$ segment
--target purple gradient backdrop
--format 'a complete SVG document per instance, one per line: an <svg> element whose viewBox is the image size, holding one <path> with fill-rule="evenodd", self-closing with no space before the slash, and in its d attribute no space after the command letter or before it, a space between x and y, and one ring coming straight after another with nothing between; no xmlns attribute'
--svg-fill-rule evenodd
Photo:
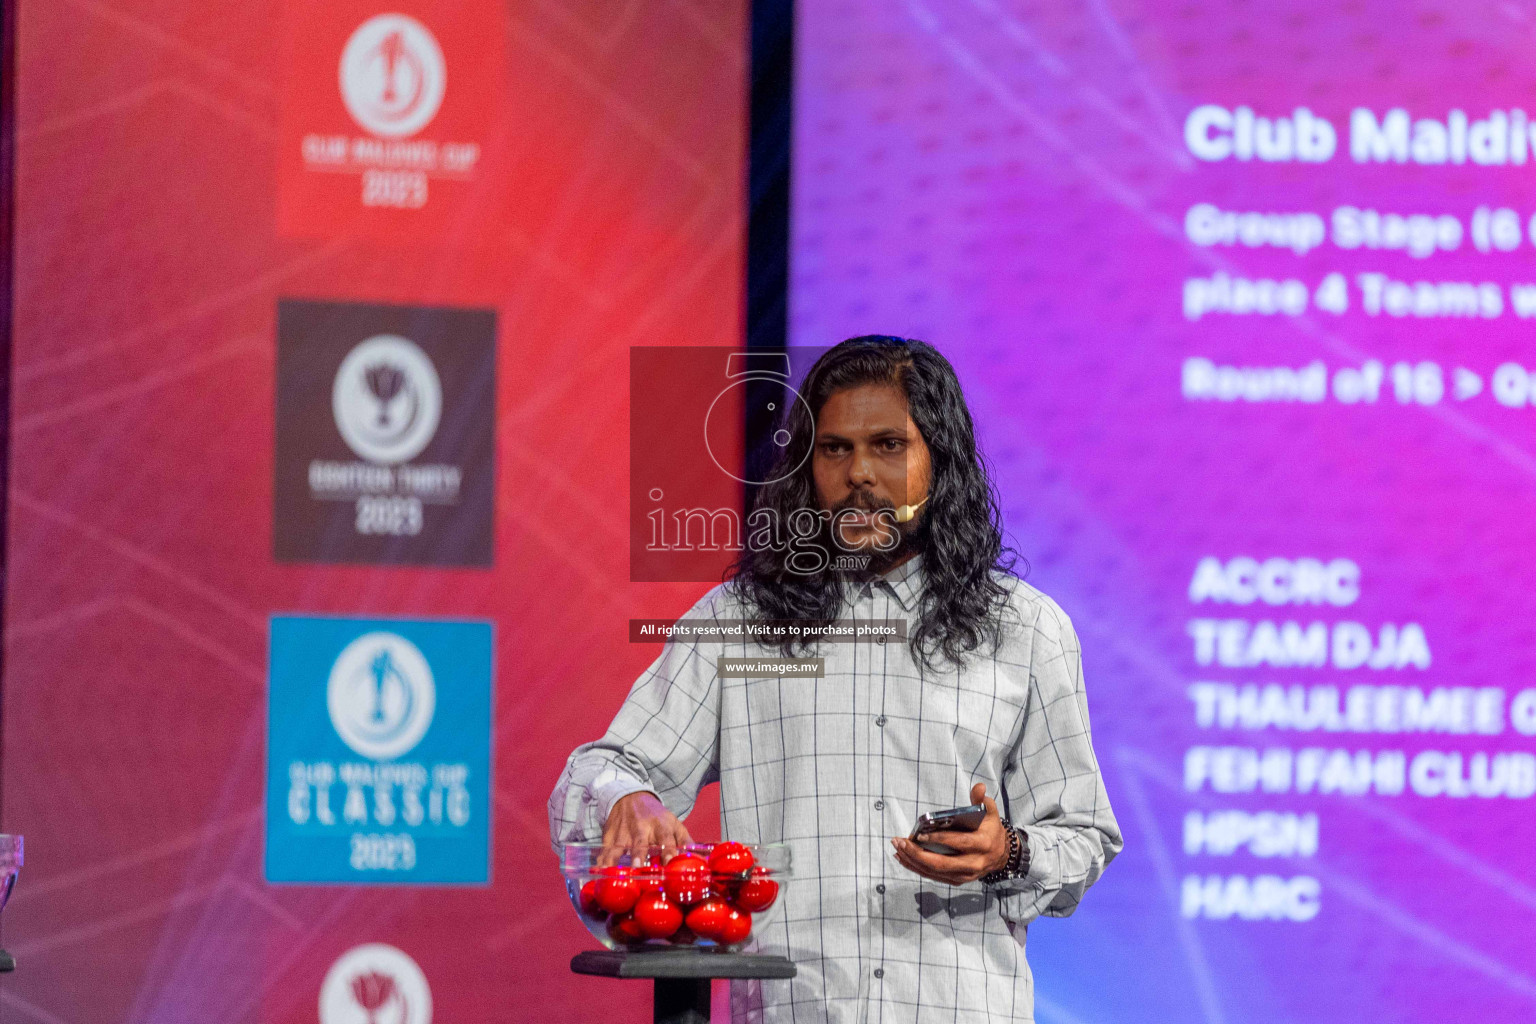
<svg viewBox="0 0 1536 1024"><path fill-rule="evenodd" d="M1330 211L1341 204L1468 217L1482 203L1532 215L1536 162L1520 167L1357 165L1347 155L1350 109L1405 107L1417 118L1536 105L1536 17L1509 3L1144 3L878 2L802 3L799 11L791 270L791 341L810 346L873 330L927 338L955 361L997 472L1012 538L1033 565L1029 578L1063 603L1082 634L1098 750L1129 846L1073 920L1043 923L1030 935L1042 1021L1520 1021L1536 1015L1536 827L1528 800L1186 795L1181 786L1184 749L1199 742L1359 749L1532 750L1532 738L1199 731L1183 687L1190 681L1505 686L1512 695L1534 678L1536 594L1521 580L1536 537L1536 454L1530 409L1507 409L1489 398L1420 406L1191 403L1180 397L1180 365L1189 356L1256 366L1435 360L1488 375L1500 362L1532 360L1527 322L1369 318L1355 300L1345 316L1183 318L1182 280L1216 271L1319 282L1326 273L1380 271L1404 280L1536 281L1530 238L1512 253L1481 255L1470 245L1422 261L1396 251L1201 249L1184 240L1184 212L1197 201L1235 210ZM1422 623L1435 659L1427 672L1209 669L1196 666L1185 623L1195 617ZM1347 608L1190 605L1186 592L1197 561L1206 556L1353 558L1364 574L1361 600ZM1184 117L1206 102L1278 116L1304 104L1339 129L1339 152L1326 164L1199 163L1183 146ZM1322 912L1310 923L1186 921L1180 917L1178 879L1206 873L1314 874L1323 883ZM1180 842L1185 810L1315 810L1321 818L1321 850L1313 860L1185 857Z"/></svg>

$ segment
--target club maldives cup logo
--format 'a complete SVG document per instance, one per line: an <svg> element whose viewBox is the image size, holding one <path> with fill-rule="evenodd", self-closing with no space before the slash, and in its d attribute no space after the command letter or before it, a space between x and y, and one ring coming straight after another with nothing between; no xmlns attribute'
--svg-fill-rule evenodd
<svg viewBox="0 0 1536 1024"><path fill-rule="evenodd" d="M359 637L344 649L331 669L327 689L327 704L331 721L341 739L360 755L377 760L389 760L400 757L416 746L431 724L435 703L435 687L431 669L418 648L396 633L376 632Z"/></svg>
<svg viewBox="0 0 1536 1024"><path fill-rule="evenodd" d="M420 22L403 14L381 14L361 24L348 40L339 65L339 85L348 111L364 130L385 138L407 137L423 129L439 111L446 89L447 70L441 48L429 29Z"/></svg>
<svg viewBox="0 0 1536 1024"><path fill-rule="evenodd" d="M506 91L501 62L504 10L490 0L457 0L452 4L409 0L382 10L370 0L328 0L327 4L287 0L284 15L285 75L279 153L278 225L284 235L307 237L370 237L409 243L421 237L451 231L462 237L467 215L486 223L486 144L493 136L500 98Z"/></svg>
<svg viewBox="0 0 1536 1024"><path fill-rule="evenodd" d="M490 623L437 620L389 620L280 616L271 621L265 863L267 880L277 883L485 884L489 879L489 824L492 633Z"/></svg>
<svg viewBox="0 0 1536 1024"><path fill-rule="evenodd" d="M414 959L396 947L381 943L370 943L348 950L329 968L321 987L319 1001L319 1024L430 1024L432 1017L432 997L426 977Z"/></svg>

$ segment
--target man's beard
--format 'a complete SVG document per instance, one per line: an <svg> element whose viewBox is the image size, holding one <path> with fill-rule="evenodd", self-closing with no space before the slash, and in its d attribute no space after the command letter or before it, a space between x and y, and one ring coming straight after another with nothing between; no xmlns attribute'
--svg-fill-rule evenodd
<svg viewBox="0 0 1536 1024"><path fill-rule="evenodd" d="M841 574L857 579L870 579L884 574L895 563L913 551L917 543L913 536L918 518L903 524L895 521L895 502L878 497L867 491L854 491L830 508L831 520L828 529L827 543L834 556L868 556L868 561L864 568L850 571L844 569ZM847 551L839 543L836 535L838 513L850 510L872 513L889 512L888 520L898 537L896 545L887 550L881 550L872 543L855 551Z"/></svg>

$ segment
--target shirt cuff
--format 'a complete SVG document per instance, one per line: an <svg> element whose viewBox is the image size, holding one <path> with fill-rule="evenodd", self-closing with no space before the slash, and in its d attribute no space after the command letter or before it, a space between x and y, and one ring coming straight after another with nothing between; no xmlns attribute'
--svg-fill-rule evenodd
<svg viewBox="0 0 1536 1024"><path fill-rule="evenodd" d="M636 779L624 777L617 777L594 785L591 791L596 805L601 825L605 826L614 804L624 797L636 792L655 792L648 785Z"/></svg>
<svg viewBox="0 0 1536 1024"><path fill-rule="evenodd" d="M1044 854L1044 844L1033 834L1031 826L1018 826L1021 837L1026 847L1025 855L1028 861L1027 871L1020 878L1020 885L1036 889L1045 889L1048 883L1046 861Z"/></svg>

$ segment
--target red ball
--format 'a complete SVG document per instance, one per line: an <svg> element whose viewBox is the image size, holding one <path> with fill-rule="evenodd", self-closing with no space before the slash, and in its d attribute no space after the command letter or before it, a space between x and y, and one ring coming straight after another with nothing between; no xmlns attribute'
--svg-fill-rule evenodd
<svg viewBox="0 0 1536 1024"><path fill-rule="evenodd" d="M687 913L685 920L687 928L699 937L719 941L719 931L732 910L726 902L716 897L705 900Z"/></svg>
<svg viewBox="0 0 1536 1024"><path fill-rule="evenodd" d="M739 878L748 874L755 862L753 855L748 847L741 843L727 841L715 845L709 857L709 867L716 876Z"/></svg>
<svg viewBox="0 0 1536 1024"><path fill-rule="evenodd" d="M698 904L710 896L710 870L705 861L698 857L690 855L675 856L665 867L664 886L666 894L674 903L684 906Z"/></svg>
<svg viewBox="0 0 1536 1024"><path fill-rule="evenodd" d="M731 907L717 928L716 933L713 937L722 945L735 945L747 939L751 930L751 914Z"/></svg>
<svg viewBox="0 0 1536 1024"><path fill-rule="evenodd" d="M684 918L683 912L660 892L648 892L640 897L633 910L633 916L646 938L663 939L670 937L682 926Z"/></svg>
<svg viewBox="0 0 1536 1024"><path fill-rule="evenodd" d="M775 903L779 892L779 883L768 877L762 868L757 868L750 879L740 884L732 900L733 905L742 910L755 913L767 910Z"/></svg>
<svg viewBox="0 0 1536 1024"><path fill-rule="evenodd" d="M609 936L616 942L623 945L635 945L644 942L645 936L633 914L626 913L616 915L610 919L607 929Z"/></svg>
<svg viewBox="0 0 1536 1024"><path fill-rule="evenodd" d="M621 866L612 866L601 869L595 894L595 901L599 907L611 914L624 914L632 909L642 892L641 884L633 879L629 869Z"/></svg>
<svg viewBox="0 0 1536 1024"><path fill-rule="evenodd" d="M581 912L589 917L598 918L604 917L606 913L597 902L596 895L599 883L595 880L589 880L581 886L579 894L579 904Z"/></svg>

